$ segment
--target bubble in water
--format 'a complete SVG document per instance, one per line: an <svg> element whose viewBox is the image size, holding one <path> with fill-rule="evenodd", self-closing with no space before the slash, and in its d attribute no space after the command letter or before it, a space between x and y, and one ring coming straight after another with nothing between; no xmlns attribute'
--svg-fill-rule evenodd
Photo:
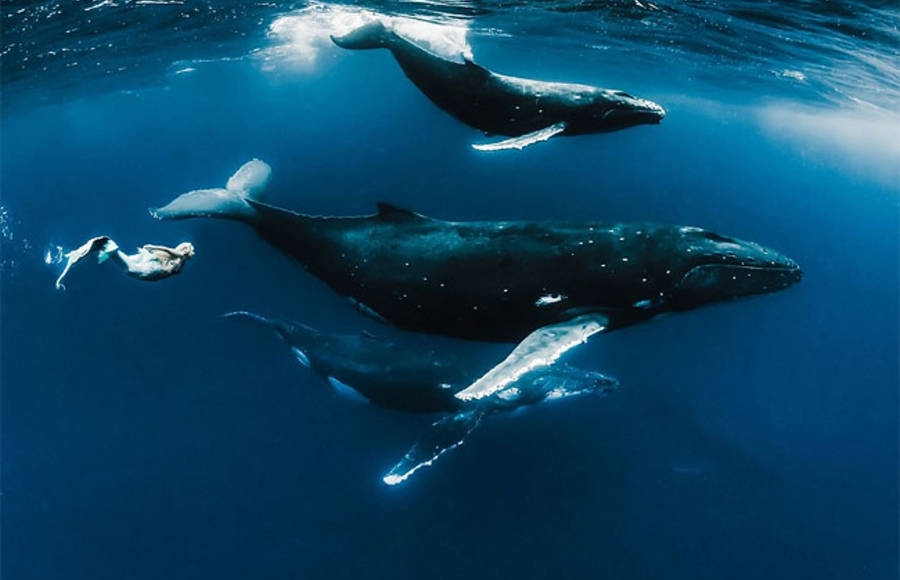
<svg viewBox="0 0 900 580"><path fill-rule="evenodd" d="M44 262L49 265L62 263L64 256L63 248L58 245L49 245L45 252Z"/></svg>
<svg viewBox="0 0 900 580"><path fill-rule="evenodd" d="M277 18L270 25L268 35L275 45L261 52L266 62L265 69L274 69L276 62L303 69L313 69L322 49L334 47L329 35L341 36L372 21L380 21L403 37L436 54L457 62L472 58L472 52L467 40L468 24L464 19L448 17L428 21L418 18L391 16L356 6L312 2L309 6Z"/></svg>
<svg viewBox="0 0 900 580"><path fill-rule="evenodd" d="M4 240L11 241L14 239L14 234L11 227L8 211L4 206L0 205L0 235Z"/></svg>

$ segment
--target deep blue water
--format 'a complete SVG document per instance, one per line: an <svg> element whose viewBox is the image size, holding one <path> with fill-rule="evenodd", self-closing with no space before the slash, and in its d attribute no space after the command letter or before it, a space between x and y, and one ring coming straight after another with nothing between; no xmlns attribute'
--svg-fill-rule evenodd
<svg viewBox="0 0 900 580"><path fill-rule="evenodd" d="M2 186L2 571L4 578L789 578L896 578L898 570L898 377L900 206L896 5L875 3L780 6L776 4L660 4L646 15L626 3L391 5L391 10L471 20L470 44L479 62L505 73L622 88L664 104L669 114L662 124L603 135L556 139L516 152L481 154L468 147L480 135L437 109L410 84L386 52L345 52L318 44L312 61L302 27L287 41L275 24L292 7L203 5L60 5L59 23L46 15L57 5L4 3ZM462 446L400 487L385 487L379 479L431 419L347 403L307 371L268 332L219 318L226 311L245 309L303 321L326 330L393 332L350 309L346 302L239 224L211 221L155 222L145 210L190 189L218 186L251 156L272 165L271 202L305 212L338 215L368 214L381 199L431 216L452 219L587 219L699 225L779 249L802 264L804 281L782 292L670 316L594 338L572 356L573 362L616 376L623 386L609 398L579 398L488 420ZM62 293L52 287L59 266L44 264L44 251L106 233L124 246L192 240L198 253L180 276L156 283L139 283L110 268L79 263ZM88 31L99 68L122 74L102 74L64 55L47 71L31 63L75 26ZM193 10L230 16L185 30L178 22Z"/></svg>

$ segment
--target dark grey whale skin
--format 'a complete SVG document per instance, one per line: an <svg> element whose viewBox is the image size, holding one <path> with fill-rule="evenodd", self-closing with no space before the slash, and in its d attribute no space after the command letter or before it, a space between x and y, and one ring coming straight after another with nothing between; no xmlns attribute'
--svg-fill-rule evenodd
<svg viewBox="0 0 900 580"><path fill-rule="evenodd" d="M491 135L518 136L536 131L560 122L566 123L563 135L609 132L643 124L658 124L665 116L664 110L657 103L633 97L621 91L564 83L549 83L499 75L469 60L455 62L436 55L404 39L377 22L372 22L342 37L331 37L336 45L349 49L364 49L383 48L390 50L407 77L436 105L460 121Z"/></svg>
<svg viewBox="0 0 900 580"><path fill-rule="evenodd" d="M700 229L642 223L622 224L547 222L454 222L432 219L382 203L375 215L356 217L312 217L249 200L252 213L234 218L247 222L269 243L295 259L339 294L358 302L361 309L403 329L469 339L495 341L518 341L539 327L593 311L608 316L608 330L642 321L662 312L687 309L737 297L780 290L801 279L800 268L788 258L756 244L729 238Z"/></svg>
<svg viewBox="0 0 900 580"><path fill-rule="evenodd" d="M513 401L497 398L486 401L463 401L453 396L471 384L491 363L487 357L468 352L451 353L428 342L392 339L367 333L347 334L324 332L302 323L288 320L269 318L246 311L227 313L226 318L247 319L270 327L295 353L300 350L311 370L324 380L333 378L356 391L374 405L398 411L416 413L454 413L466 410L487 414L539 403L544 400L549 390L556 388L607 393L619 386L617 381L598 372L580 369L563 363L534 371L516 383L522 394Z"/></svg>
<svg viewBox="0 0 900 580"><path fill-rule="evenodd" d="M300 350L305 356L312 371L324 379L332 377L353 388L374 404L395 410L420 413L435 412L454 412L463 408L463 402L453 396L477 378L478 373L465 370L474 367L458 357L423 346L418 348L407 345L399 345L394 341L366 333L350 334L325 333L302 323L287 320L271 319L248 312L241 311L227 314L229 318L242 318L259 322L272 329L290 348Z"/></svg>

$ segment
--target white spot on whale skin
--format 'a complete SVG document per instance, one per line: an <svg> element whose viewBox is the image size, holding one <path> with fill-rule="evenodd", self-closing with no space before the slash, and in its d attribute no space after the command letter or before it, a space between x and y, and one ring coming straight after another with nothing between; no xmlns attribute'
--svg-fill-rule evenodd
<svg viewBox="0 0 900 580"><path fill-rule="evenodd" d="M520 393L519 389L515 387L511 387L502 391L497 394L498 397L506 401L514 400L519 397Z"/></svg>
<svg viewBox="0 0 900 580"><path fill-rule="evenodd" d="M294 354L297 360L304 366L308 368L311 368L310 362L308 356L300 349L296 347L292 347L291 350Z"/></svg>
<svg viewBox="0 0 900 580"><path fill-rule="evenodd" d="M541 307L560 302L567 299L567 296L559 294L549 294L539 298L535 303L536 306Z"/></svg>
<svg viewBox="0 0 900 580"><path fill-rule="evenodd" d="M119 6L110 0L102 0L102 1L85 8L84 9L85 12L90 11L106 6L114 7Z"/></svg>
<svg viewBox="0 0 900 580"><path fill-rule="evenodd" d="M555 388L546 393L544 401L557 400L571 396L576 393L570 392L562 388Z"/></svg>
<svg viewBox="0 0 900 580"><path fill-rule="evenodd" d="M365 403L369 400L357 390L336 378L332 376L328 376L327 379L329 383L339 395L349 400L360 403Z"/></svg>

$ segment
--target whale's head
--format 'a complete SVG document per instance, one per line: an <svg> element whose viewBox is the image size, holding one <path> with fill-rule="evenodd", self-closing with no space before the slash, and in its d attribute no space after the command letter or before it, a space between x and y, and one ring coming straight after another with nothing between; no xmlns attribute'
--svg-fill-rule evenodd
<svg viewBox="0 0 900 580"><path fill-rule="evenodd" d="M707 304L745 296L774 292L784 289L801 280L802 272L797 263L783 254L755 243L732 238L699 228L680 227L675 234L675 256L665 264L665 277L672 283L667 293L667 301L673 309L688 309Z"/></svg>
<svg viewBox="0 0 900 580"><path fill-rule="evenodd" d="M635 97L622 91L602 89L591 94L586 105L579 108L579 113L570 123L569 132L578 133L603 132L617 130L644 124L659 124L666 114L662 106L652 101Z"/></svg>

